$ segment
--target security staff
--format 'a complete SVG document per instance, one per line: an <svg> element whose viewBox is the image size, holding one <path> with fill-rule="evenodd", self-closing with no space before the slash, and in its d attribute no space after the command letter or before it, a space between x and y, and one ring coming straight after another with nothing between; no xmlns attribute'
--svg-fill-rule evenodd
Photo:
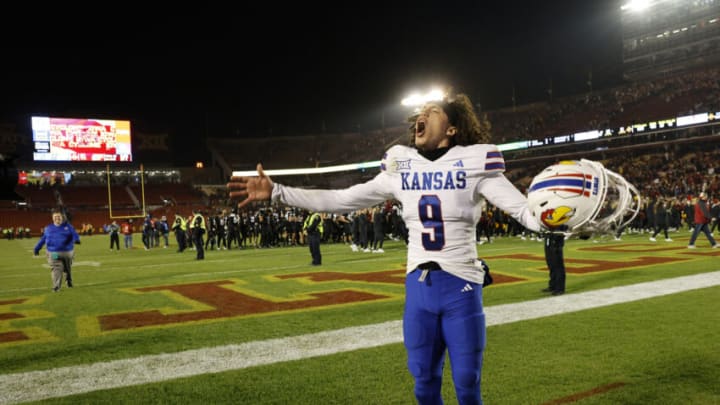
<svg viewBox="0 0 720 405"><path fill-rule="evenodd" d="M316 212L308 216L305 220L303 227L303 229L307 235L307 237L309 248L312 258L312 265L317 266L321 265L321 255L320 246L321 236L323 232L323 227L321 215Z"/></svg>
<svg viewBox="0 0 720 405"><path fill-rule="evenodd" d="M178 245L178 249L177 252L183 252L186 248L186 239L187 225L186 221L182 215L176 215L175 220L172 228L175 233L176 240Z"/></svg>
<svg viewBox="0 0 720 405"><path fill-rule="evenodd" d="M197 260L204 260L204 245L203 236L206 232L206 223L204 217L200 211L193 211L193 217L190 226L191 228L193 241L195 245L197 254L196 257Z"/></svg>
<svg viewBox="0 0 720 405"><path fill-rule="evenodd" d="M110 238L110 250L112 251L114 246L118 251L120 250L119 237L120 227L114 219L108 227L108 231Z"/></svg>

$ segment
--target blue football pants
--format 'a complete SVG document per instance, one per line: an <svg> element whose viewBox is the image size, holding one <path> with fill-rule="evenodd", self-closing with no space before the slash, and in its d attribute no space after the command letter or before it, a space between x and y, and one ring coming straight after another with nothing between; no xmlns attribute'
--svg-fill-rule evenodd
<svg viewBox="0 0 720 405"><path fill-rule="evenodd" d="M486 340L485 329L485 317L482 304L482 285L464 280L441 270L428 271L423 281L420 281L423 270L417 269L406 276L406 299L403 320L403 335L408 358L408 368L415 381L415 395L420 405L442 405L441 387L446 348L449 355L453 380L459 405L482 404L480 386L483 355Z"/></svg>

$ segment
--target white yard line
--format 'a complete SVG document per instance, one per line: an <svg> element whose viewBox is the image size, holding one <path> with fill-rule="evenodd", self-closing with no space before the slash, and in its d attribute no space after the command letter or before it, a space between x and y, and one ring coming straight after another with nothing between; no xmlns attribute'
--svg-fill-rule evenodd
<svg viewBox="0 0 720 405"><path fill-rule="evenodd" d="M320 356L402 342L402 321L391 321L383 323L342 329L280 339L250 342L243 344L200 349L168 354L140 356L136 358L5 375L0 375L0 404L12 404L101 390L164 381L183 377L241 369L249 367ZM488 326L498 325L605 306L720 285L720 271L575 294L570 294L511 304L493 306L485 308Z"/></svg>

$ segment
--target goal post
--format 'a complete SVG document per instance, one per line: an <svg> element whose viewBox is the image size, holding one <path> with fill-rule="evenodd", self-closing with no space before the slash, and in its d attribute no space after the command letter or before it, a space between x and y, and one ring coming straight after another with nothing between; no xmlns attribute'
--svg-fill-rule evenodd
<svg viewBox="0 0 720 405"><path fill-rule="evenodd" d="M146 209L144 187L144 169L142 164L140 164L140 175L141 197L139 200L141 207L142 211L135 214L131 213L130 215L115 215L113 211L113 207L111 173L110 166L108 163L106 167L107 183L108 203L109 219L120 219L143 218L147 215Z"/></svg>

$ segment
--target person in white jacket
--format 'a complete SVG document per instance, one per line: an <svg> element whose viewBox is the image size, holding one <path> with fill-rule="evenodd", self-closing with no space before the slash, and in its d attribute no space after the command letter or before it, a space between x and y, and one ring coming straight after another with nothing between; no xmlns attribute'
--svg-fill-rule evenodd
<svg viewBox="0 0 720 405"><path fill-rule="evenodd" d="M240 199L239 209L252 201L279 200L289 205L321 212L342 213L372 206L393 198L400 201L403 208L402 217L409 230L406 285L406 299L403 316L403 335L408 358L408 368L415 380L414 394L420 404L440 404L445 351L449 354L457 398L460 404L482 404L480 387L483 353L486 341L486 330L482 299L484 264L478 257L474 230L480 217L483 198L506 212L531 231L541 231L541 225L528 208L527 199L504 175L505 165L503 157L497 146L487 143L489 139L488 126L481 124L467 95L459 94L453 98L426 104L412 120L410 131L410 146L393 145L383 156L380 173L371 180L345 189L333 190L300 189L275 183L264 173L261 163L257 165L258 177L232 177L227 186L230 197Z"/></svg>

